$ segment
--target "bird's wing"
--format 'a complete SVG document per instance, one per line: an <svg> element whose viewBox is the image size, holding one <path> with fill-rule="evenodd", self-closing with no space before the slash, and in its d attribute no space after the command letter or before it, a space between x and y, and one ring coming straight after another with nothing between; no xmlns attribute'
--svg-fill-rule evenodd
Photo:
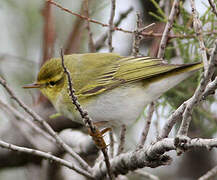
<svg viewBox="0 0 217 180"><path fill-rule="evenodd" d="M98 73L96 77L89 82L79 90L78 95L83 96L87 96L96 95L101 93L107 90L112 89L121 85L122 84L130 83L156 76L156 75L173 70L180 66L181 65L176 65L164 64L161 59L156 59L148 57L141 57L137 58L133 57L121 57L121 58L115 61L113 61L105 67L103 67L101 72L99 73Z"/></svg>

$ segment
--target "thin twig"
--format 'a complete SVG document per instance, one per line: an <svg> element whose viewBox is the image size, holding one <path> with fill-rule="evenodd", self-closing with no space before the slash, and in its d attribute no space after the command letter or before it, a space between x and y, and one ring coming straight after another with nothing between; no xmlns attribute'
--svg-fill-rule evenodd
<svg viewBox="0 0 217 180"><path fill-rule="evenodd" d="M149 107L146 120L145 123L145 125L141 135L139 143L137 148L139 148L137 149L143 148L144 145L149 131L152 119L152 118L154 111L155 108L153 107L155 106L154 102L151 102L149 106Z"/></svg>
<svg viewBox="0 0 217 180"><path fill-rule="evenodd" d="M205 99L208 95L213 94L215 94L215 90L217 89L217 78L216 76L215 80L214 80L208 84L203 94L202 99Z"/></svg>
<svg viewBox="0 0 217 180"><path fill-rule="evenodd" d="M209 61L209 63L207 71L204 72L201 80L199 85L196 90L193 96L189 99L184 112L182 122L180 128L178 132L178 135L187 135L188 130L191 120L191 116L193 109L194 106L202 99L203 95L204 92L212 76L217 65L217 41L215 41L215 46Z"/></svg>
<svg viewBox="0 0 217 180"><path fill-rule="evenodd" d="M159 137L157 139L158 141L168 137L168 136L176 122L178 122L181 118L186 106L187 102L184 102L183 104L179 106L180 107L176 109L175 112L172 113L167 121L160 132Z"/></svg>
<svg viewBox="0 0 217 180"><path fill-rule="evenodd" d="M44 158L55 162L59 164L69 168L77 172L78 173L83 175L88 178L93 179L93 178L90 173L81 169L75 165L74 164L73 162L69 162L63 159L57 157L48 153L41 151L33 149L22 147L10 144L5 142L1 140L0 141L0 147L12 150L13 151L15 151L29 154Z"/></svg>
<svg viewBox="0 0 217 180"><path fill-rule="evenodd" d="M32 122L32 120L31 120L27 117L26 117L21 113L18 111L13 107L7 104L0 100L0 106L1 106L7 110L11 113L15 114L13 115L15 116L19 119L22 120L34 130L34 131L43 136L48 140L51 142L55 142L55 139L42 129Z"/></svg>
<svg viewBox="0 0 217 180"><path fill-rule="evenodd" d="M74 158L76 159L81 166L82 167L89 172L90 172L90 168L88 164L77 154L73 151L71 147L66 144L56 133L46 121L42 118L26 105L18 98L16 96L14 92L10 89L5 80L3 80L0 76L0 84L4 87L11 97L13 99L19 104L19 106L23 108L33 119L34 120L40 123L51 136L55 138L57 144L59 145Z"/></svg>
<svg viewBox="0 0 217 180"><path fill-rule="evenodd" d="M159 108L155 108L156 119L155 119L154 123L156 134L156 139L160 138L159 137L160 132L159 134L160 130L159 120L160 122Z"/></svg>
<svg viewBox="0 0 217 180"><path fill-rule="evenodd" d="M115 14L116 3L116 0L111 0L111 10L109 22L109 27L108 36L108 40L109 52L112 52L114 48L113 49L112 42L112 34L114 27L114 21L113 23Z"/></svg>
<svg viewBox="0 0 217 180"><path fill-rule="evenodd" d="M102 151L107 169L108 174L110 179L112 180L113 179L113 175L111 171L111 168L107 151L107 147L104 140L101 132L94 126L93 121L89 116L87 110L86 112L78 101L78 99L75 95L75 91L73 88L70 72L69 72L64 63L64 58L63 51L61 48L61 53L60 51L62 66L65 74L66 74L68 82L69 95L71 98L72 102L75 106L79 113L82 119L84 124L88 129L90 131L89 133L92 137L94 141L98 148Z"/></svg>
<svg viewBox="0 0 217 180"><path fill-rule="evenodd" d="M204 64L204 68L205 74L208 69L208 60L207 56L206 49L203 38L202 28L202 24L198 16L198 11L197 13L196 8L194 0L189 1L191 2L191 6L193 18L193 26L197 36L199 43L199 44L201 51L202 60Z"/></svg>
<svg viewBox="0 0 217 180"><path fill-rule="evenodd" d="M141 18L141 16L139 12L137 12L137 20L136 25L137 25L135 30L134 33L134 39L133 44L132 55L136 57L137 56L139 55L139 46L141 41L143 37L140 35L140 31L139 30L141 27L141 21L142 23Z"/></svg>
<svg viewBox="0 0 217 180"><path fill-rule="evenodd" d="M176 111L172 113L167 122L166 122L159 135L158 140L162 140L164 138L168 137L169 134L171 130L175 123L179 121L181 118L184 111L189 100L188 100L184 102ZM202 96L202 100L206 99L210 94L214 94L216 89L217 89L217 76L214 81L210 82L207 86Z"/></svg>
<svg viewBox="0 0 217 180"><path fill-rule="evenodd" d="M199 180L208 180L215 179L217 175L217 166L214 167L205 174L198 179Z"/></svg>
<svg viewBox="0 0 217 180"><path fill-rule="evenodd" d="M214 14L217 16L217 11L216 4L212 1L214 0L208 0Z"/></svg>
<svg viewBox="0 0 217 180"><path fill-rule="evenodd" d="M176 15L178 10L178 5L180 1L178 0L174 0L170 14L164 30L162 38L160 44L158 53L157 57L159 58L163 58L166 46L166 45L168 38L169 33L172 28L173 24L175 20Z"/></svg>
<svg viewBox="0 0 217 180"><path fill-rule="evenodd" d="M124 123L121 127L120 138L118 149L117 154L117 156L123 152L124 150L125 141L126 131L126 126Z"/></svg>
<svg viewBox="0 0 217 180"><path fill-rule="evenodd" d="M119 19L116 21L114 26L117 27L121 24L121 23L128 15L129 14L133 11L133 9L131 6L129 9L124 12L120 14ZM102 35L101 36L96 42L95 45L97 50L98 50L103 47L104 43L108 36L108 32L107 32ZM112 33L114 32L113 30Z"/></svg>
<svg viewBox="0 0 217 180"><path fill-rule="evenodd" d="M92 31L91 31L90 27L90 23L91 22L87 21L87 25L88 37L88 43L89 51L92 52L96 52L96 49L94 44ZM85 3L85 14L89 19L89 0L85 0L84 5Z"/></svg>
<svg viewBox="0 0 217 180"><path fill-rule="evenodd" d="M168 40L177 38L178 39L186 39L193 38L197 38L197 35L195 34L169 34L168 36ZM152 32L154 31L146 32L145 31L140 33L143 37L144 35L144 38L149 37L162 37L163 35L162 33ZM207 32L203 32L203 35L209 36L212 35L217 34L217 32L215 31L205 31Z"/></svg>
<svg viewBox="0 0 217 180"><path fill-rule="evenodd" d="M112 131L110 131L109 134L110 143L109 146L109 155L112 159L114 156L114 136Z"/></svg>
<svg viewBox="0 0 217 180"><path fill-rule="evenodd" d="M46 1L54 5L62 10L78 17L88 21L92 23L94 23L102 26L103 27L109 27L109 24L105 24L98 21L82 15L75 13L68 9L63 7L59 4L51 0L48 0ZM121 28L115 27L113 27L113 30L116 31L120 31L125 33L129 33L132 34L133 32L134 31L125 30Z"/></svg>

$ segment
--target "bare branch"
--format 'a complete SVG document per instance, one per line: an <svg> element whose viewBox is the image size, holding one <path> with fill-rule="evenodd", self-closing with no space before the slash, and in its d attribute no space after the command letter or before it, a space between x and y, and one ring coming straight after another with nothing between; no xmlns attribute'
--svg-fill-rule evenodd
<svg viewBox="0 0 217 180"><path fill-rule="evenodd" d="M121 127L120 138L120 140L118 148L117 155L121 154L124 150L125 141L126 131L126 126L124 123Z"/></svg>
<svg viewBox="0 0 217 180"><path fill-rule="evenodd" d="M109 52L112 52L114 48L113 49L112 42L112 34L114 27L114 22L113 24L115 14L116 2L116 0L111 0L111 10L109 22L109 27L108 36L108 40Z"/></svg>
<svg viewBox="0 0 217 180"><path fill-rule="evenodd" d="M205 74L208 69L208 61L207 56L206 49L203 38L202 29L202 24L198 16L198 11L197 13L196 8L194 0L189 1L191 2L192 13L193 17L193 26L195 31L198 38L201 51L202 60L204 63L204 68Z"/></svg>
<svg viewBox="0 0 217 180"><path fill-rule="evenodd" d="M202 99L205 99L208 95L213 94L215 94L215 90L217 89L217 78L216 76L215 80L214 80L208 84L203 94Z"/></svg>
<svg viewBox="0 0 217 180"><path fill-rule="evenodd" d="M217 16L217 11L216 4L212 1L214 0L208 0L214 14Z"/></svg>
<svg viewBox="0 0 217 180"><path fill-rule="evenodd" d="M39 134L43 136L48 140L51 142L55 142L55 139L42 129L32 122L32 120L31 120L27 117L26 117L23 115L21 113L11 106L7 104L6 104L0 100L0 106L1 106L6 109L10 112L14 114L14 116L15 116L21 120L22 120L31 127L34 131L39 133Z"/></svg>
<svg viewBox="0 0 217 180"><path fill-rule="evenodd" d="M205 71L199 85L196 90L193 96L189 99L184 112L183 115L183 119L179 130L178 135L187 135L188 129L191 121L191 117L190 117L193 110L193 106L194 106L199 103L203 96L203 94L212 76L217 65L217 40L215 43L215 46L209 61L209 65L207 71Z"/></svg>
<svg viewBox="0 0 217 180"><path fill-rule="evenodd" d="M91 31L90 27L90 23L91 22L87 21L87 25L88 37L88 43L89 51L92 52L96 52L96 49L94 44L92 31ZM85 3L85 14L89 19L89 0L85 0L84 5Z"/></svg>
<svg viewBox="0 0 217 180"><path fill-rule="evenodd" d="M47 159L53 161L69 168L75 171L80 174L84 175L86 177L93 179L91 175L86 171L85 171L74 165L74 163L69 162L63 159L57 157L45 152L33 149L22 147L10 144L0 140L0 147L8 149L15 151L29 154L41 157L45 159Z"/></svg>
<svg viewBox="0 0 217 180"><path fill-rule="evenodd" d="M163 58L166 46L166 45L168 38L169 33L172 28L173 24L175 20L176 15L178 11L178 6L180 1L178 0L174 0L173 3L171 11L169 16L168 21L165 27L161 41L157 57L159 58Z"/></svg>
<svg viewBox="0 0 217 180"><path fill-rule="evenodd" d="M54 5L62 10L78 17L88 21L102 26L103 27L109 27L109 24L105 24L98 21L82 15L75 13L66 8L63 7L59 4L51 0L48 0L46 1ZM112 29L115 31L120 31L126 33L131 33L129 34L133 33L133 31L125 30L121 28L115 27Z"/></svg>
<svg viewBox="0 0 217 180"><path fill-rule="evenodd" d="M176 122L178 122L178 120L180 120L185 109L186 105L186 103L189 101L187 101L185 102L171 114L168 120L165 124L161 131L160 132L158 139L158 140L162 140L163 138L167 138L172 129Z"/></svg>
<svg viewBox="0 0 217 180"><path fill-rule="evenodd" d="M155 106L154 102L151 102L149 106L149 107L146 120L145 123L145 125L140 138L140 141L137 148L142 148L144 145L149 131L152 119L152 118L154 111L154 106Z"/></svg>
<svg viewBox="0 0 217 180"><path fill-rule="evenodd" d="M88 164L77 154L73 151L71 147L66 144L56 133L50 126L47 122L32 110L19 99L15 96L14 92L10 89L5 81L0 77L0 84L4 87L11 97L13 99L19 104L19 106L23 108L33 119L34 120L40 123L51 136L55 139L57 144L61 146L67 152L78 161L81 166L85 169L89 171L90 171L90 168Z"/></svg>
<svg viewBox="0 0 217 180"><path fill-rule="evenodd" d="M136 25L137 23L136 30L134 32L134 37L133 46L132 53L134 57L135 55L135 57L139 55L139 46L142 39L142 35L141 37L139 29L141 28L141 16L139 12L137 12L137 21Z"/></svg>
<svg viewBox="0 0 217 180"><path fill-rule="evenodd" d="M110 157L113 158L114 156L114 138L112 130L111 132L110 130L109 135L110 142L109 147Z"/></svg>
<svg viewBox="0 0 217 180"><path fill-rule="evenodd" d="M115 24L115 25L113 26L118 27L121 23L128 15L129 14L133 11L133 9L131 6L129 9L122 13L121 13L119 18ZM102 46L103 48L104 43L108 36L108 33L107 32L105 33L96 41L95 45L97 50L99 50ZM113 30L112 33L114 32Z"/></svg>
<svg viewBox="0 0 217 180"><path fill-rule="evenodd" d="M171 160L172 159L168 156L163 154L166 152L173 150L177 150L177 148L182 149L186 151L193 148L206 148L210 150L211 149L215 147L216 149L217 145L217 138L209 139L196 138L194 139L187 138L182 141L182 139L176 138L164 138L164 139L153 144L149 144L151 145L146 148L143 148L135 151L122 154L113 158L111 161L112 172L116 175L123 174L125 174L130 171L145 167L149 167L153 168L161 166L170 164ZM104 165L100 163L97 163L93 168L93 174L94 178L99 179L103 179L104 176L105 178L106 169Z"/></svg>

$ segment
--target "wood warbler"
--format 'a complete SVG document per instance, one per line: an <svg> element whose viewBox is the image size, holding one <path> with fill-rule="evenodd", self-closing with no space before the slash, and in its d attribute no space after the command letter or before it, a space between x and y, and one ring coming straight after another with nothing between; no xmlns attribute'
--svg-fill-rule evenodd
<svg viewBox="0 0 217 180"><path fill-rule="evenodd" d="M203 67L203 63L184 64L180 65L174 64L165 64L162 60L148 57L124 57L114 53L88 53L84 54L80 54L64 55L64 61L66 66L70 73L74 89L79 102L88 113L95 123L104 125L105 126L119 126L123 124L129 125L135 121L141 114L147 104L155 100L165 92L193 74L196 71ZM82 123L80 115L73 104L69 96L68 83L66 76L63 71L60 58L53 58L46 62L40 69L36 82L30 85L23 86L26 88L39 88L44 95L50 100L59 113L77 122Z"/></svg>

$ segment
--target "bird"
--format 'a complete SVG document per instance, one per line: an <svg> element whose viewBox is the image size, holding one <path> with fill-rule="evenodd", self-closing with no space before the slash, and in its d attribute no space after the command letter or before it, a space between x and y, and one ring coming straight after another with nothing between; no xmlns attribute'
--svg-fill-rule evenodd
<svg viewBox="0 0 217 180"><path fill-rule="evenodd" d="M86 53L82 54L78 54L64 55L64 62L66 67L70 73L72 84L79 102L83 108L87 111L95 124L108 127L119 127L124 124L128 127L139 118L143 112L146 105L160 97L164 93L192 75L197 71L203 67L203 63L199 62L187 64L170 64L166 63L161 59L144 56L135 57L131 56L124 56L114 53ZM57 111L62 115L76 122L81 123L83 122L81 116L72 102L69 94L68 85L68 81L63 69L61 62L61 58L53 58L49 60L41 67L36 80L33 84L25 85L24 88L39 88L43 95L45 95L51 102Z"/></svg>

